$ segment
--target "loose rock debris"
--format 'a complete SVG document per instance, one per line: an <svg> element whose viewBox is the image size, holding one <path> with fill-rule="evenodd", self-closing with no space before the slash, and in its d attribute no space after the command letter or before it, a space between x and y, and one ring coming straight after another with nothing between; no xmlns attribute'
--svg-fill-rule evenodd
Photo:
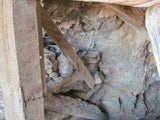
<svg viewBox="0 0 160 120"><path fill-rule="evenodd" d="M45 45L44 47L45 65L47 80L47 91L50 97L46 96L45 99L46 117L47 119L51 119L58 120L67 118L71 120L86 119L103 120L107 120L107 118L106 113L101 112L100 108L92 103L91 102L89 103L91 97L95 94L102 88L102 84L104 80L104 76L102 72L98 68L100 60L100 52L98 51L78 51L77 49L77 54L78 54L85 65L93 76L96 85L94 89L90 89L84 81L80 74L74 67L63 53L63 52L59 50L59 47L55 45L51 45L51 44L55 44L50 41L45 39L50 39L46 33L47 37L44 36ZM63 96L66 95L68 96Z"/></svg>

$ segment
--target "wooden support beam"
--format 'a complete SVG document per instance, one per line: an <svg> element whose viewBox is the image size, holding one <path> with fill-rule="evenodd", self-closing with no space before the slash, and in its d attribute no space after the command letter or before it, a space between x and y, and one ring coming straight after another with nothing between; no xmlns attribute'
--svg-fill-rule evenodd
<svg viewBox="0 0 160 120"><path fill-rule="evenodd" d="M159 0L74 0L72 1L77 1L92 2L97 2L108 3L112 3L116 4L125 5L139 7L146 7L155 6L159 6L160 4Z"/></svg>
<svg viewBox="0 0 160 120"><path fill-rule="evenodd" d="M118 5L110 4L104 4L104 6L109 7L111 10L112 11L119 17L129 25L136 30L141 34L147 38L147 32L145 26L145 15L143 11L139 8L135 8L131 7Z"/></svg>
<svg viewBox="0 0 160 120"><path fill-rule="evenodd" d="M51 96L45 97L44 102L45 106L45 110L46 108L47 110L59 113L62 113L70 115L77 117L78 117L94 120L108 120L107 115L102 112L101 111L98 107L94 105L81 100L82 99L76 98L75 99L70 97L58 95L56 96Z"/></svg>
<svg viewBox="0 0 160 120"><path fill-rule="evenodd" d="M59 29L56 25L52 20L48 13L43 8L41 9L42 17L42 24L44 28L54 41L60 48L63 52L68 58L77 70L78 70L82 77L86 82L90 88L94 88L95 83L94 79L91 75L90 73L81 60L74 50L69 43L65 38Z"/></svg>
<svg viewBox="0 0 160 120"><path fill-rule="evenodd" d="M157 66L157 68L160 76L160 6L158 7L148 8L146 12L146 26L148 33L152 46L153 52Z"/></svg>
<svg viewBox="0 0 160 120"><path fill-rule="evenodd" d="M65 88L66 88L74 82L78 82L76 81L81 80L81 78L79 74L79 72L75 71L77 72L75 72L68 78L63 78L65 79L61 82L54 85L54 86L49 84L48 86L47 84L47 91L50 93L56 93L64 89Z"/></svg>
<svg viewBox="0 0 160 120"><path fill-rule="evenodd" d="M46 75L45 67L44 62L44 51L43 40L42 31L41 14L40 10L41 10L40 2L39 0L37 5L39 6L37 6L38 16L38 26L39 38L39 42L40 54L40 58L41 72L42 85L43 93L45 94L47 92L46 81L47 80Z"/></svg>
<svg viewBox="0 0 160 120"><path fill-rule="evenodd" d="M44 108L42 92L42 87L41 74L40 65L39 44L39 37L38 33L40 33L38 28L37 7L37 0L28 1L20 0L1 0L0 3L0 80L5 111L6 120L44 120Z"/></svg>

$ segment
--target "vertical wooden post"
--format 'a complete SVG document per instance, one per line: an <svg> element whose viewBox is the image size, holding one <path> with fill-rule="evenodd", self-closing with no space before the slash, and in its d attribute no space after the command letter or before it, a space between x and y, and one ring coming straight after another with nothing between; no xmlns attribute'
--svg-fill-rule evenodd
<svg viewBox="0 0 160 120"><path fill-rule="evenodd" d="M148 8L146 12L146 26L147 30L152 46L153 52L157 66L157 68L160 76L160 6L158 6L156 7Z"/></svg>
<svg viewBox="0 0 160 120"><path fill-rule="evenodd" d="M38 27L37 0L0 0L0 80L5 111L6 119L9 120L44 120L44 108L42 90L41 72L40 67L39 37L38 33L39 33Z"/></svg>
<svg viewBox="0 0 160 120"><path fill-rule="evenodd" d="M43 93L45 94L47 92L46 79L47 79L46 76L45 68L44 63L44 48L43 43L42 28L41 14L41 10L40 1L38 3L37 9L38 7L37 11L38 9L37 13L38 11L38 16L39 20L38 18L38 24L39 38L39 44L40 48L39 46L40 50L40 57L41 71L42 85Z"/></svg>

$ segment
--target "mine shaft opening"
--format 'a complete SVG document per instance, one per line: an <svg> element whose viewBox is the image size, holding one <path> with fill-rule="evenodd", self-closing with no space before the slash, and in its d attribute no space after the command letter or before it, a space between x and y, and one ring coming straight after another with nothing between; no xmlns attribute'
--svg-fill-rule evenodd
<svg viewBox="0 0 160 120"><path fill-rule="evenodd" d="M4 100L4 106L0 94L0 119L4 119L5 115L8 120L12 119L21 120L48 120L156 120L160 119L160 76L160 46L160 12L159 1L155 0L150 1L142 0L133 1L119 0L45 0L22 1L16 0L10 3L5 1L0 1L0 9L2 6L0 18L4 18L0 22L0 36L4 37L4 42L0 42L0 59L4 65L0 65L0 75L2 95ZM4 116L4 108L7 112Z"/></svg>

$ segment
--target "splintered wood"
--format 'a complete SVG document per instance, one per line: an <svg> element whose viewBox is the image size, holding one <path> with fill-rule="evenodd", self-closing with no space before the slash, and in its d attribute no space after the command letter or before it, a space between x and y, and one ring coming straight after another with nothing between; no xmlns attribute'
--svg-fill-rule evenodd
<svg viewBox="0 0 160 120"><path fill-rule="evenodd" d="M86 118L86 119L103 120L107 120L107 115L102 112L101 111L98 107L92 104L86 103L88 102L83 101L78 98L74 98L76 99L70 97L59 95L57 96L53 96L45 97L45 103L44 101L45 107L45 109L49 110L54 112L67 114L70 115L77 117Z"/></svg>
<svg viewBox="0 0 160 120"><path fill-rule="evenodd" d="M37 0L28 1L14 0L1 0L0 3L0 64L0 75L1 85L3 100L5 108L5 112L6 120L44 120L44 108L42 92L42 83L41 78L39 46L39 37L38 33L39 33L38 25L37 20L38 22L37 7Z"/></svg>
<svg viewBox="0 0 160 120"><path fill-rule="evenodd" d="M47 12L42 8L41 10L42 16L42 24L44 28L54 41L60 48L63 52L68 58L70 61L78 71L86 82L90 88L94 88L95 81L94 80L90 73L81 60L74 50L69 43L65 38L59 29L56 25L52 20Z"/></svg>

